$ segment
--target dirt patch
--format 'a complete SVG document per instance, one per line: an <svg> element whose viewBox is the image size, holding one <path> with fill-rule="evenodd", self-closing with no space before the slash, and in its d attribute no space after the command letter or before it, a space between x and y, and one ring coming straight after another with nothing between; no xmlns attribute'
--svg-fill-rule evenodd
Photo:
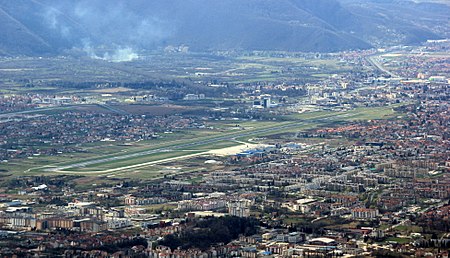
<svg viewBox="0 0 450 258"><path fill-rule="evenodd" d="M253 149L260 147L264 147L266 145L256 144L245 143L237 146L218 149L209 151L209 154L220 156L223 156L234 155L246 150Z"/></svg>

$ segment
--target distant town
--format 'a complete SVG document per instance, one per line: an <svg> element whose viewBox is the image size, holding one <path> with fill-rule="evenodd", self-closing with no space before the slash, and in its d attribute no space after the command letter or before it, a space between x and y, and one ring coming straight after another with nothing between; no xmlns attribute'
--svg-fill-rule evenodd
<svg viewBox="0 0 450 258"><path fill-rule="evenodd" d="M81 74L86 80L30 79L16 68L12 59L0 59L0 74L15 79L0 81L8 89L0 93L0 257L316 257L450 257L450 42L446 40L427 41L421 46L405 46L328 54L266 52L209 54L230 66L220 72L219 63L201 61L177 74L170 66L173 59L194 60L199 56L189 57L185 50L167 54L171 58L158 64L167 69L168 80L127 80L126 74L103 81L90 74ZM138 74L141 60L134 64ZM33 61L15 61L21 64Z"/></svg>

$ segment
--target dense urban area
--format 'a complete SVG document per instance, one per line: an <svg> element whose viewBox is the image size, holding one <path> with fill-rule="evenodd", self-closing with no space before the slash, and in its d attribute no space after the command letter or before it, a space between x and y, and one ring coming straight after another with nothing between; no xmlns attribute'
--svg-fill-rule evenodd
<svg viewBox="0 0 450 258"><path fill-rule="evenodd" d="M126 64L94 60L71 67L66 66L67 58L0 58L0 147L0 257L431 257L450 257L450 40L431 40L420 46L405 46L327 54L254 51L250 52L191 53L184 47L166 49L165 58L148 55ZM39 62L53 63L60 80L46 74L39 75ZM75 79L67 78L70 68L79 71ZM142 68L145 62L154 62L152 72ZM82 67L101 64L96 70L82 71ZM165 79L147 79L156 74L164 74Z"/></svg>

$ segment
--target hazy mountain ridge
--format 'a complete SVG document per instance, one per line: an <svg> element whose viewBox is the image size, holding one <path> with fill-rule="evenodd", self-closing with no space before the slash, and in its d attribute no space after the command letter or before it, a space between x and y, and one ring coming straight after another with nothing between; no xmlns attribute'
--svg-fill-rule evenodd
<svg viewBox="0 0 450 258"><path fill-rule="evenodd" d="M433 3L416 3L404 0L338 0L225 0L221 1L199 0L158 0L152 1L136 0L125 3L117 0L78 1L60 0L0 0L0 28L5 34L0 40L0 54L21 55L55 54L72 49L80 49L87 52L100 46L107 48L115 48L152 49L169 45L186 45L196 51L221 49L311 51L324 52L363 48L384 44L409 44L446 35L439 35L441 31L445 31L445 22L449 20L450 6Z"/></svg>

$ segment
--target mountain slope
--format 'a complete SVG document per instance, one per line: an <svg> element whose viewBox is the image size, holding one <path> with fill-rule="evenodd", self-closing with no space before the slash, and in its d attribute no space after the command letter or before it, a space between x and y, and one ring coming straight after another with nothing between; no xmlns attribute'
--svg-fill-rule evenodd
<svg viewBox="0 0 450 258"><path fill-rule="evenodd" d="M0 0L0 28L4 33L0 40L0 54L18 55L57 54L74 48L85 49L92 47L110 48L127 47L138 49L153 49L170 45L187 45L195 51L240 49L255 50L319 51L324 52L366 48L392 44L412 44L426 40L449 36L448 25L450 10L448 5L425 2L416 3L408 0L225 0L218 1L204 0L135 0L127 2L116 0L13 0Z"/></svg>

